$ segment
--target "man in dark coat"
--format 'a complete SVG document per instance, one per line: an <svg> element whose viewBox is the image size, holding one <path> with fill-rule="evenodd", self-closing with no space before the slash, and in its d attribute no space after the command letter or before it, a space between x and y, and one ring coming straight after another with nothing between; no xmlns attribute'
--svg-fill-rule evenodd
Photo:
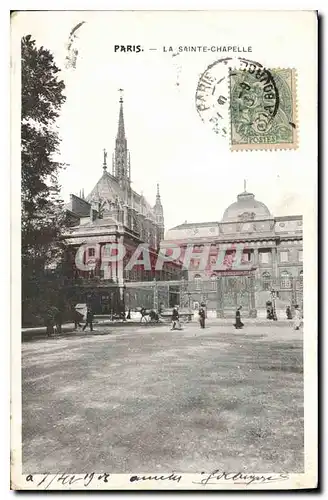
<svg viewBox="0 0 328 500"><path fill-rule="evenodd" d="M292 319L292 315L291 308L292 307L288 306L286 308L286 315L288 320Z"/></svg>
<svg viewBox="0 0 328 500"><path fill-rule="evenodd" d="M141 315L140 322L147 322L146 311L146 310L143 306L140 311Z"/></svg>
<svg viewBox="0 0 328 500"><path fill-rule="evenodd" d="M236 311L236 323L234 325L236 329L241 329L244 325L241 321L241 312L242 306L239 306Z"/></svg>
<svg viewBox="0 0 328 500"><path fill-rule="evenodd" d="M175 330L180 328L176 328L177 325L180 326L179 323L179 313L177 308L175 306L172 311L172 315L171 319L172 321L172 325L171 330Z"/></svg>
<svg viewBox="0 0 328 500"><path fill-rule="evenodd" d="M84 326L83 327L83 332L86 328L88 324L90 327L90 331L93 331L93 316L94 316L92 311L90 307L89 309L88 307L86 317L86 322Z"/></svg>
<svg viewBox="0 0 328 500"><path fill-rule="evenodd" d="M56 310L54 307L50 306L47 311L46 315L45 316L45 320L46 332L49 337L53 335L54 335L54 331L55 321Z"/></svg>
<svg viewBox="0 0 328 500"><path fill-rule="evenodd" d="M205 319L206 315L205 314L205 310L203 306L201 306L199 310L199 318L200 326L201 328L205 328Z"/></svg>

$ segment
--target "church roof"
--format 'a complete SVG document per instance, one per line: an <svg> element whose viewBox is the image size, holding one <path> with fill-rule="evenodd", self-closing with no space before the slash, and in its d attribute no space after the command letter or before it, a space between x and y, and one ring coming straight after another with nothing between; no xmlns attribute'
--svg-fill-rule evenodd
<svg viewBox="0 0 328 500"><path fill-rule="evenodd" d="M114 202L118 198L121 203L125 203L125 196L117 179L105 170L104 170L103 174L90 193L85 199L90 203L95 203L107 201ZM131 192L133 199L132 205L134 209L153 220L156 221L156 217L153 208L143 195L141 195L133 190Z"/></svg>
<svg viewBox="0 0 328 500"><path fill-rule="evenodd" d="M97 202L102 200L106 200L115 201L116 197L122 200L123 198L123 193L119 184L116 178L110 174L105 170L104 170L103 174L95 186L86 199L89 202Z"/></svg>

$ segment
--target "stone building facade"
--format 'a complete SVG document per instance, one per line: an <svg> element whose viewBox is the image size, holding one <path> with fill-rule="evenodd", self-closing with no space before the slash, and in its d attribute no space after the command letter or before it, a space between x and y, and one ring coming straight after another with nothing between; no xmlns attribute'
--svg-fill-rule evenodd
<svg viewBox="0 0 328 500"><path fill-rule="evenodd" d="M238 195L236 201L225 210L221 221L197 223L184 223L169 230L165 237L166 244L174 243L185 249L192 244L196 255L188 269L188 281L185 285L184 301L197 307L200 302L205 302L208 309L215 311L218 316L232 315L237 305L242 305L250 316L256 316L259 312L263 314L266 308L266 302L274 296L277 309L283 311L287 305L299 304L302 308L303 271L302 216L294 215L275 217L265 204L255 199L254 194L247 192L245 187L244 192ZM201 254L207 245L211 246L206 268L199 270L200 262L196 252ZM237 256L237 251L241 252L241 264L234 268L234 262ZM220 251L224 256L221 266L217 266Z"/></svg>

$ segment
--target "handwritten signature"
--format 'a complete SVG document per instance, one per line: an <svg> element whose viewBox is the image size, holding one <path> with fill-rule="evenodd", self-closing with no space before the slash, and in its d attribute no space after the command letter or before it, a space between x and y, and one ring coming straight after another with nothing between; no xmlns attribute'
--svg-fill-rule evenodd
<svg viewBox="0 0 328 500"><path fill-rule="evenodd" d="M250 474L239 472L228 472L216 470L211 473L202 472L201 475L204 477L199 481L193 481L193 484L199 484L205 486L208 484L218 484L227 481L236 484L244 484L248 485L253 484L264 484L271 483L277 481L283 481L288 479L290 477L286 474L265 474L261 475L257 474Z"/></svg>

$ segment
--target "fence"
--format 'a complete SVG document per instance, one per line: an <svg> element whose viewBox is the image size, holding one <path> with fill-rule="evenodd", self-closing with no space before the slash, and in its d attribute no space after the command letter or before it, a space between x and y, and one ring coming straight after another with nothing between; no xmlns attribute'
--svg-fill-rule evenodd
<svg viewBox="0 0 328 500"><path fill-rule="evenodd" d="M255 279L254 275L246 276L224 276L217 279L168 281L126 282L122 285L104 280L100 280L93 284L89 279L86 289L81 285L79 296L79 301L89 302L97 313L118 312L125 310L143 307L150 309L170 308L178 304L181 308L196 309L200 303L205 303L207 308L217 312L220 317L240 305L251 314L256 314L256 310L266 308L266 302L272 298L272 290L274 290L277 307L282 308L297 304L303 309L303 280L298 278L291 278L287 281L259 279Z"/></svg>

